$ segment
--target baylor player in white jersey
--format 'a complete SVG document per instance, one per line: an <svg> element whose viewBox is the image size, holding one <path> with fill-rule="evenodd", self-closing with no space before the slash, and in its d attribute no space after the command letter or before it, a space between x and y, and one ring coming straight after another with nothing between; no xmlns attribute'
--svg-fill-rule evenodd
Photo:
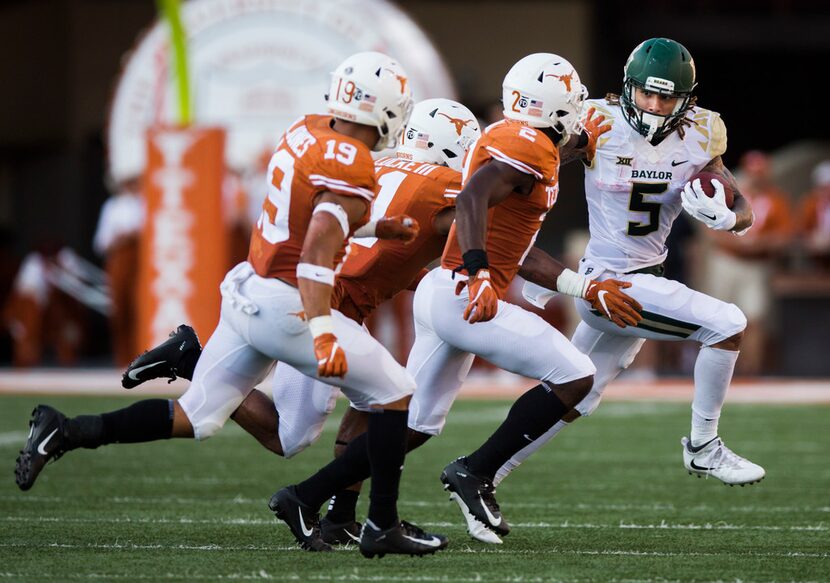
<svg viewBox="0 0 830 583"><path fill-rule="evenodd" d="M665 243L673 222L683 209L710 228L741 234L751 226L753 217L749 202L738 193L734 178L724 167L720 157L726 148L726 128L718 113L697 107L692 92L696 84L694 63L687 49L673 40L658 38L643 42L632 53L625 66L623 94L589 102L612 127L600 137L595 158L584 174L590 218L590 241L579 267L582 274L596 279L615 278L633 284L626 292L643 305L643 321L636 327L619 328L597 315L585 302L577 300L577 308L582 319L571 342L592 359L597 369L591 393L560 422L501 468L496 483L570 422L595 410L608 383L632 362L645 340L696 340L702 345L695 365L691 436L682 439L684 464L691 474L714 477L730 485L754 483L763 478L765 469L733 453L718 436L718 420L735 365L746 320L739 308L662 277L667 250ZM698 180L691 184L687 180L701 170L715 172L736 192L732 210L725 205L723 184L713 181L716 197L705 197ZM529 284L525 288L526 299L542 306L554 293Z"/></svg>

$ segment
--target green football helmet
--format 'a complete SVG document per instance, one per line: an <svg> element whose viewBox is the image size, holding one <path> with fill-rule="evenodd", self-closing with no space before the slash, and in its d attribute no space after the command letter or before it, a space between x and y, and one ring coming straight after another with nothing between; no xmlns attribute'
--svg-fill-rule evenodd
<svg viewBox="0 0 830 583"><path fill-rule="evenodd" d="M663 138L676 129L690 107L693 90L696 86L696 77L694 61L686 48L674 40L663 38L654 38L645 41L636 47L629 57L624 68L624 86L621 98L621 108L624 117L633 128L650 141ZM673 112L664 116L648 112L636 106L635 97L635 87L651 92L678 98Z"/></svg>

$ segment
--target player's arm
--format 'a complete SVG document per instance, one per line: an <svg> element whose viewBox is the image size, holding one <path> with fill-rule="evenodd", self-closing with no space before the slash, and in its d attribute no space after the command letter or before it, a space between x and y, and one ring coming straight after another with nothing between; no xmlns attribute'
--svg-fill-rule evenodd
<svg viewBox="0 0 830 583"><path fill-rule="evenodd" d="M734 226L730 230L737 233L742 233L751 227L754 220L754 215L748 199L741 194L736 180L734 176L724 165L721 156L715 156L701 171L712 172L722 177L724 183L727 187L731 188L734 194L734 201L732 209L736 216L736 221Z"/></svg>
<svg viewBox="0 0 830 583"><path fill-rule="evenodd" d="M463 314L464 319L471 323L491 320L496 314L498 303L498 297L490 281L489 265L486 250L486 233L489 208L498 204L514 192L527 195L532 191L535 179L532 175L524 173L507 164L493 160L477 170L472 176L457 197L455 218L457 239L462 253L463 265L469 276L467 283L469 298L469 303ZM456 293L460 293L461 289L460 285Z"/></svg>
<svg viewBox="0 0 830 583"><path fill-rule="evenodd" d="M591 306L620 327L636 326L642 318L642 305L621 290L631 287L630 283L612 279L601 281L589 279L572 271L538 247L532 247L519 270L519 275L528 281L543 289L535 288L534 295L542 295L549 299L553 294L550 290L555 290L561 293L584 299L590 302ZM529 291L522 290L528 300ZM537 306L539 302L531 301Z"/></svg>
<svg viewBox="0 0 830 583"><path fill-rule="evenodd" d="M365 215L368 203L364 199L325 192L317 196L313 213L309 223L297 269L298 286L304 309L314 341L315 352L318 359L320 376L344 376L347 371L346 358L335 337L330 307L331 297L334 281L334 259L350 230L350 226L358 221Z"/></svg>

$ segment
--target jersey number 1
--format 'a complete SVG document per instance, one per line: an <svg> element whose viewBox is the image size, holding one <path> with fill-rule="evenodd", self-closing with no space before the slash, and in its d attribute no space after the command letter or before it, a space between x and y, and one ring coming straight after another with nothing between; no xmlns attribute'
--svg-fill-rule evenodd
<svg viewBox="0 0 830 583"><path fill-rule="evenodd" d="M645 197L649 195L654 195L661 194L666 191L668 187L668 183L633 183L632 188L629 207L629 211L640 213L649 213L648 222L634 221L628 221L627 235L632 236L645 236L658 230L659 226L659 217L662 203L658 202L646 202Z"/></svg>

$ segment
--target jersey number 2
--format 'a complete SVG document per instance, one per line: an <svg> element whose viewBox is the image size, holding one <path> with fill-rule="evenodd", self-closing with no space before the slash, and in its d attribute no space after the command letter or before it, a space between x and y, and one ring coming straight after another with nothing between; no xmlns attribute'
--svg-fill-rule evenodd
<svg viewBox="0 0 830 583"><path fill-rule="evenodd" d="M648 222L634 221L628 221L627 235L632 236L645 236L658 230L659 226L659 217L662 203L658 202L649 202L645 200L645 196L661 194L666 191L668 187L668 183L633 183L630 199L629 211L640 213L648 213Z"/></svg>

